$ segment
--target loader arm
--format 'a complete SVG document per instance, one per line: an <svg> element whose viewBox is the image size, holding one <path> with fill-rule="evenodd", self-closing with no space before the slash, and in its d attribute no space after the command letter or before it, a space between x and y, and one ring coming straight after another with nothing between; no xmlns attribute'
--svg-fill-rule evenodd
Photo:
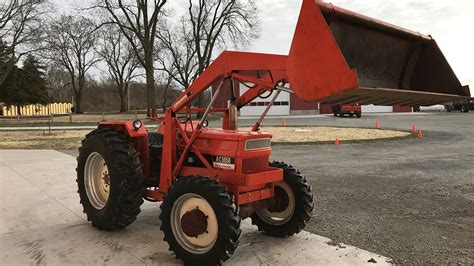
<svg viewBox="0 0 474 266"><path fill-rule="evenodd" d="M211 63L209 67L179 96L171 106L172 112L178 112L187 105L217 81L223 79L230 78L232 74L241 71L281 71L285 71L286 67L287 56L281 55L254 53L243 52L225 51ZM275 86L271 81L262 80L261 80L264 87Z"/></svg>

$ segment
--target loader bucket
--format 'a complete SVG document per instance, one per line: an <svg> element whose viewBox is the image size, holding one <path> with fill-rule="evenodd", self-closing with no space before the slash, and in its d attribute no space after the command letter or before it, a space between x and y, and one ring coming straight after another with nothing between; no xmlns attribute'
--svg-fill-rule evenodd
<svg viewBox="0 0 474 266"><path fill-rule="evenodd" d="M470 95L468 86L462 86L435 41L430 37L346 10L323 2L312 0L303 0L302 6L287 63L288 79L296 95L304 101L311 102L318 101L322 103L339 104L350 103L410 106L430 105L464 99Z"/></svg>

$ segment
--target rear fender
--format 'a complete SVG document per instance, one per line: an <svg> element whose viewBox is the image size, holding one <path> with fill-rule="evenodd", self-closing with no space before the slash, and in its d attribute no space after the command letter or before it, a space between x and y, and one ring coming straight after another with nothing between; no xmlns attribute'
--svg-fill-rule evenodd
<svg viewBox="0 0 474 266"><path fill-rule="evenodd" d="M105 128L112 128L118 132L122 132L128 137L138 153L139 153L140 159L142 163L142 170L144 175L146 179L150 179L149 166L149 160L148 139L148 135L144 124L137 131L133 126L133 122L129 121L124 122L98 122L98 129Z"/></svg>

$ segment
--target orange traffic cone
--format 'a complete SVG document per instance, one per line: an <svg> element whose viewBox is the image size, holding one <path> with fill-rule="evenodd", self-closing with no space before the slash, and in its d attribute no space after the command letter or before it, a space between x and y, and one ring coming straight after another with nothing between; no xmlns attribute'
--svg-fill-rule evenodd
<svg viewBox="0 0 474 266"><path fill-rule="evenodd" d="M419 130L418 135L418 137L419 139L423 139L423 135L422 130Z"/></svg>
<svg viewBox="0 0 474 266"><path fill-rule="evenodd" d="M412 133L416 133L417 131L416 125L417 124L413 123L412 128Z"/></svg>
<svg viewBox="0 0 474 266"><path fill-rule="evenodd" d="M377 129L379 129L379 123L378 118L376 118L375 127Z"/></svg>
<svg viewBox="0 0 474 266"><path fill-rule="evenodd" d="M338 137L336 137L334 145L335 144L337 146L339 146L340 142L339 144L339 140Z"/></svg>
<svg viewBox="0 0 474 266"><path fill-rule="evenodd" d="M286 118L282 118L281 125L283 127L287 126L286 125Z"/></svg>

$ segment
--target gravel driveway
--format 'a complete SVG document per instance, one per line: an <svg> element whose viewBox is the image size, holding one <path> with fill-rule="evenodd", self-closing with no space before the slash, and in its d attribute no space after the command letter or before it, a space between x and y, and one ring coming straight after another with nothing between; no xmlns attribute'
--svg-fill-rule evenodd
<svg viewBox="0 0 474 266"><path fill-rule="evenodd" d="M307 230L314 233L328 237L337 241L347 243L393 258L395 263L406 264L473 264L474 257L474 114L447 113L424 115L394 115L380 116L379 120L383 127L402 129L409 129L413 123L426 132L424 139L408 139L336 146L328 145L274 146L272 159L285 161L294 164L307 176L313 186L316 204L312 220ZM375 116L366 116L362 120L328 118L308 120L303 124L341 126L371 126L375 120ZM288 123L301 123L301 119L295 119ZM268 123L279 123L275 120Z"/></svg>

